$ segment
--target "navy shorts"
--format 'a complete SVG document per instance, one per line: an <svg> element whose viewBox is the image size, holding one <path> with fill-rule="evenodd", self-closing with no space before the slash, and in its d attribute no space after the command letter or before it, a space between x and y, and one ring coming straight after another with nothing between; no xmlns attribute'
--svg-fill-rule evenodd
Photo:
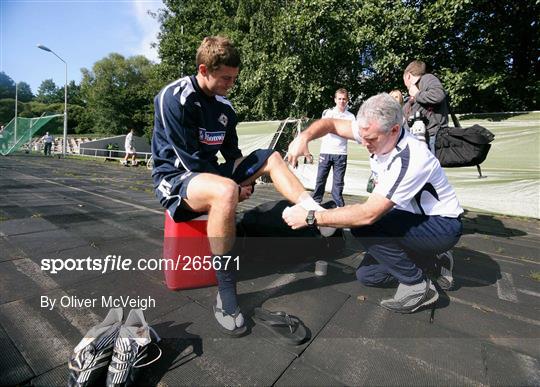
<svg viewBox="0 0 540 387"><path fill-rule="evenodd" d="M191 220L202 214L188 210L181 205L182 199L187 197L187 190L191 179L204 172L194 172L184 171L177 174L164 177L160 182L155 191L156 195L163 207L165 207L172 219L176 222ZM234 181L239 184L251 177L259 170L260 170L275 150L270 149L257 149L243 159L233 172L234 161L227 162L219 165L218 168L220 176L230 178Z"/></svg>

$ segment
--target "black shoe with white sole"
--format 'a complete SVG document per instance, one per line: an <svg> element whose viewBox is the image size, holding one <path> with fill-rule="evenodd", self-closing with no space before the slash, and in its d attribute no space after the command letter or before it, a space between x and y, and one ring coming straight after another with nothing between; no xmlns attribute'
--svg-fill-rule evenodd
<svg viewBox="0 0 540 387"><path fill-rule="evenodd" d="M394 298L381 301L380 305L392 311L400 313L413 313L421 308L435 303L440 296L429 278L424 281L421 284L409 286L404 284L400 284Z"/></svg>

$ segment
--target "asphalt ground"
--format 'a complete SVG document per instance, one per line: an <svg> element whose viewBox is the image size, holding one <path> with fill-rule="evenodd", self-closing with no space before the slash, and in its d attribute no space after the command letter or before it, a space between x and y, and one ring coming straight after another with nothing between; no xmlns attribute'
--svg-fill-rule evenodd
<svg viewBox="0 0 540 387"><path fill-rule="evenodd" d="M163 356L149 368L140 383L164 386L196 385L540 385L540 229L538 220L469 212L464 217L465 233L454 252L456 283L452 291L442 292L436 308L409 315L394 314L379 306L380 300L392 296L395 290L367 288L355 281L354 271L363 258L363 250L348 232L344 249L324 257L330 263L326 277L314 276L314 261L325 254L292 242L282 254L266 250L283 247L278 239L273 246L263 245L241 260L239 290L241 307L248 320L249 334L236 340L219 333L211 312L216 287L177 291L168 290L160 270L64 271L54 274L41 268L44 258L70 259L101 258L114 255L135 260L162 257L164 214L153 195L149 170L142 168L127 168L111 162L48 158L35 155L0 157L0 385L54 386L67 384L67 357L90 327L100 322L109 310L101 305L45 308L42 300L89 299L105 296L154 299L156 304L144 311L146 318L162 338ZM311 332L309 341L299 346L286 345L252 320L253 307L282 310L299 317ZM258 185L252 200L240 204L240 211L280 198L271 185ZM360 202L363 198L347 196L346 203Z"/></svg>

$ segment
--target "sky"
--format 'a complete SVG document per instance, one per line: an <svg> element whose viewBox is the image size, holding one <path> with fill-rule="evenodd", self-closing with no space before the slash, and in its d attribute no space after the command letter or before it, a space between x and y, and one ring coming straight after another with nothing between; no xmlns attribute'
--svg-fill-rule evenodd
<svg viewBox="0 0 540 387"><path fill-rule="evenodd" d="M161 0L0 0L0 69L16 82L24 81L29 84L34 95L43 80L52 78L57 86L63 87L65 82L65 66L55 55L37 48L38 43L46 46L67 62L68 82L72 80L79 84L81 80L81 68L91 69L95 62L115 52L127 57L137 55L143 55L154 62L158 62L157 50L151 48L150 44L157 41L159 22L147 14L147 10L156 11L164 6Z"/></svg>

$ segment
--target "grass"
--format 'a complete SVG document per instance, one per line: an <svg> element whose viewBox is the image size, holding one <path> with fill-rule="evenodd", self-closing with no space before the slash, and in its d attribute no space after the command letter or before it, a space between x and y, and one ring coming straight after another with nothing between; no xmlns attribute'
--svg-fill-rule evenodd
<svg viewBox="0 0 540 387"><path fill-rule="evenodd" d="M531 271L529 275L531 279L536 280L534 281L540 282L540 272L538 271Z"/></svg>

